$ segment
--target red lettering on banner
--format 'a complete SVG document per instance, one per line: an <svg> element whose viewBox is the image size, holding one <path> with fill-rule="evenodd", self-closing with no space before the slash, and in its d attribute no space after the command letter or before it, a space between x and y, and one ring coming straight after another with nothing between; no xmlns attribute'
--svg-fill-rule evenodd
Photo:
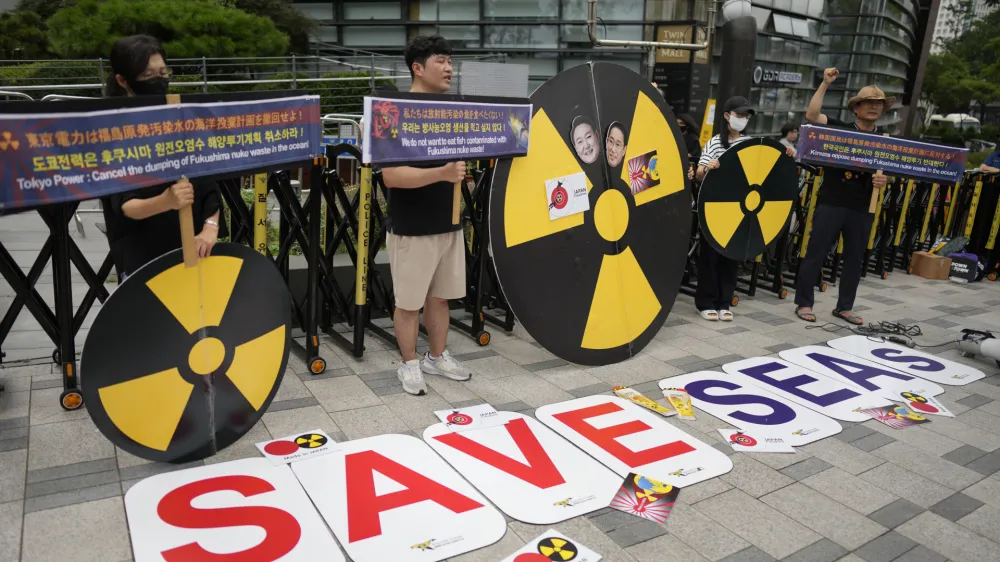
<svg viewBox="0 0 1000 562"><path fill-rule="evenodd" d="M565 483L565 480L528 426L524 419L517 418L510 421L504 426L527 461L525 464L470 439L461 433L447 433L434 438L449 446L541 489L545 489Z"/></svg>
<svg viewBox="0 0 1000 562"><path fill-rule="evenodd" d="M167 524L186 529L213 529L230 527L249 526L262 528L266 535L264 540L250 549L235 553L219 554L209 552L196 543L191 543L162 552L163 559L169 562L182 562L194 560L224 560L232 562L246 562L278 559L292 551L298 543L301 536L301 528L294 516L278 508L257 506L203 509L192 506L192 501L202 495L219 491L235 491L247 498L276 490L267 480L247 475L232 475L211 478L187 484L171 491L162 498L157 506L157 515Z"/></svg>
<svg viewBox="0 0 1000 562"><path fill-rule="evenodd" d="M619 460L632 468L656 462L696 450L684 441L676 441L641 451L634 451L618 442L617 438L653 429L649 425L639 420L599 429L591 425L585 420L624 410L617 403L606 403L571 411L554 414L553 417L563 423Z"/></svg>
<svg viewBox="0 0 1000 562"><path fill-rule="evenodd" d="M425 501L431 501L455 513L462 513L483 507L480 503L438 482L416 472L374 451L365 451L346 455L345 460L345 469L349 543L381 535L380 513ZM406 489L376 496L374 477L376 471Z"/></svg>

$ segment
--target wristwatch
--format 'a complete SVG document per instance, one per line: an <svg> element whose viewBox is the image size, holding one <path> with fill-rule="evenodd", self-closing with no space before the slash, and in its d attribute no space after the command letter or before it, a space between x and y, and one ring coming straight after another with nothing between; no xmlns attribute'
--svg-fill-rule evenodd
<svg viewBox="0 0 1000 562"><path fill-rule="evenodd" d="M210 219L206 219L208 220L205 220L205 224L214 226L217 228L219 228L219 226L218 222L215 221Z"/></svg>

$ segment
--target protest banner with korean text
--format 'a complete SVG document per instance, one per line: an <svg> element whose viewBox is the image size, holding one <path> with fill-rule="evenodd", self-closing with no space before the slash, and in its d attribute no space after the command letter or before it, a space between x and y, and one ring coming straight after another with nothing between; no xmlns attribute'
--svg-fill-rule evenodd
<svg viewBox="0 0 1000 562"><path fill-rule="evenodd" d="M435 162L520 156L527 155L529 131L532 107L528 100L505 98L485 98L465 96L420 96L413 94L398 94L399 97L365 97L364 117L363 162L381 164L429 161Z"/></svg>
<svg viewBox="0 0 1000 562"><path fill-rule="evenodd" d="M806 125L801 128L797 151L801 162L817 165L868 171L881 170L885 175L926 180L939 183L956 182L962 180L968 155L967 149L883 136L858 131Z"/></svg>
<svg viewBox="0 0 1000 562"><path fill-rule="evenodd" d="M0 209L6 210L97 198L188 178L220 175L311 159L322 152L319 101L317 95L268 99L210 103L186 103L79 112L55 111L51 103L36 103L31 113L0 113Z"/></svg>

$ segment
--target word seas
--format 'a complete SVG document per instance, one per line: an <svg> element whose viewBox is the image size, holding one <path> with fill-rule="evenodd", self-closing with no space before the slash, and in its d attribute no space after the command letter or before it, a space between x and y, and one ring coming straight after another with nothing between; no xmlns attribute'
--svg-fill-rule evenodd
<svg viewBox="0 0 1000 562"><path fill-rule="evenodd" d="M681 488L723 475L733 469L733 458L682 430L684 422L668 422L658 409L649 409L634 392L626 396L596 395L540 407L532 417L483 405L436 412L441 422L426 428L421 439L404 435L382 435L335 444L319 428L258 445L267 458L246 459L156 475L139 482L126 493L125 504L136 562L178 561L221 556L281 561L344 560L343 552L357 562L444 560L494 544L508 531L504 515L529 524L550 526L609 506L656 521L665 521ZM842 431L838 420L870 419L861 410L884 412L909 407L933 414L948 415L934 395L944 392L938 384L961 386L983 377L980 371L954 362L859 335L831 341L829 347L813 346L782 352L782 358L756 358L723 365L726 373L703 371L663 379L659 387L686 400L727 424L718 433L734 450L768 453L786 452ZM600 556L553 530L509 556L533 560L532 555L581 556L594 561ZM891 422L892 427L904 428L912 424Z"/></svg>

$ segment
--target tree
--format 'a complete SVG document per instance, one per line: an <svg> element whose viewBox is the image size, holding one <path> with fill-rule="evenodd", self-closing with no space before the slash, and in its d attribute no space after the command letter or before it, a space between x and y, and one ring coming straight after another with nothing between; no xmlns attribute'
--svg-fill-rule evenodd
<svg viewBox="0 0 1000 562"><path fill-rule="evenodd" d="M269 19L224 6L214 0L79 0L71 6L59 10L47 21L50 46L54 53L65 58L85 58L106 57L115 41L121 37L136 34L147 34L159 38L170 58L223 57L255 57L280 56L288 51L289 37L277 29Z"/></svg>
<svg viewBox="0 0 1000 562"><path fill-rule="evenodd" d="M291 50L296 53L305 54L309 52L310 38L318 26L318 22L293 6L289 0L221 0L231 2L233 6L248 13L269 18L275 25L278 30L283 32L291 38Z"/></svg>
<svg viewBox="0 0 1000 562"><path fill-rule="evenodd" d="M931 55L928 60L924 79L923 90L925 96L938 107L940 113L964 112L972 99L984 99L980 96L991 97L992 91L996 89L993 85L970 72L968 63L950 51L941 54Z"/></svg>
<svg viewBox="0 0 1000 562"><path fill-rule="evenodd" d="M74 4L76 0L21 0L17 5L17 10L33 12L39 15L43 21L49 18L61 9L68 7Z"/></svg>
<svg viewBox="0 0 1000 562"><path fill-rule="evenodd" d="M0 14L0 59L13 60L26 60L46 58L46 35L41 17L37 13L19 10Z"/></svg>

